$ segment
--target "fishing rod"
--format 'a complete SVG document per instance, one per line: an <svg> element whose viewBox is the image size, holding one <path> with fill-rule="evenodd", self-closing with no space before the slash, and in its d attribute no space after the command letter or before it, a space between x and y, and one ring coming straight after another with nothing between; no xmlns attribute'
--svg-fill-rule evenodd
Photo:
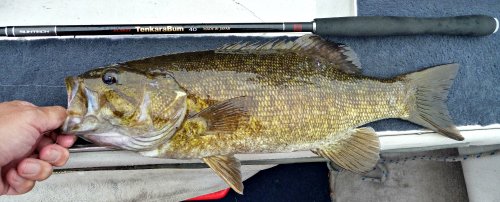
<svg viewBox="0 0 500 202"><path fill-rule="evenodd" d="M188 34L211 33L257 33L280 32L309 32L321 35L342 36L383 36L432 34L449 35L480 36L486 36L494 33L498 30L499 24L497 18L484 15L466 15L468 16L438 17L427 18L421 17L374 16L348 17L322 18L318 18L311 22L290 22L268 23L220 23L176 24L133 24L127 25L123 24L107 25L55 25L33 26L14 26L0 27L0 36L9 37L50 36L70 36L93 35L132 35L155 34Z"/></svg>

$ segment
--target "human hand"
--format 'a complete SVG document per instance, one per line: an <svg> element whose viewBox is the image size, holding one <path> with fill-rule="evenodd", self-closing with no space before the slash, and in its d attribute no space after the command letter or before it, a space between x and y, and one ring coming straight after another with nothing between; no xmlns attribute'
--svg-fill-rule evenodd
<svg viewBox="0 0 500 202"><path fill-rule="evenodd" d="M61 126L66 117L66 110L62 107L55 106L47 107L38 107L28 102L20 101L13 101L11 102L0 103L0 171L1 175L0 186L0 195L14 195L26 193L34 187L36 181L42 181L49 177L52 173L52 166L63 166L69 158L69 153L68 148L75 142L76 138L74 135L62 135L56 134L53 130Z"/></svg>

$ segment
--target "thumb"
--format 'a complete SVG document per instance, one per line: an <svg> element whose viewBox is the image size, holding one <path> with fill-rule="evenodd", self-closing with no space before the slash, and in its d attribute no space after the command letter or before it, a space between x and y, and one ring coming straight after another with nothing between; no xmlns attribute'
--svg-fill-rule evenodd
<svg viewBox="0 0 500 202"><path fill-rule="evenodd" d="M37 124L37 128L42 132L56 129L62 125L65 120L67 116L67 113L65 108L58 106L50 106L46 107L39 107L39 111L41 112L40 116L40 120L33 124Z"/></svg>

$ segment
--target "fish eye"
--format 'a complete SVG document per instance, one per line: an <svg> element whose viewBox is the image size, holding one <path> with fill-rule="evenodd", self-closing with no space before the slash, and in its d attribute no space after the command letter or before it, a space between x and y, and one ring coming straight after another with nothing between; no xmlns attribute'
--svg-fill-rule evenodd
<svg viewBox="0 0 500 202"><path fill-rule="evenodd" d="M118 82L118 73L114 70L108 70L107 73L106 71L102 77L102 80L105 84L110 85L114 84Z"/></svg>

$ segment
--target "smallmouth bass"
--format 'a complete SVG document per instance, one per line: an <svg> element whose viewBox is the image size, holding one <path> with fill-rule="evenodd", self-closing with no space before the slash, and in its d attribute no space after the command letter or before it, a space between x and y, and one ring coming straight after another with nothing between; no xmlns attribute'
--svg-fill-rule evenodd
<svg viewBox="0 0 500 202"><path fill-rule="evenodd" d="M378 120L390 118L404 119L423 126L456 140L464 140L450 118L445 102L449 89L458 70L458 64L447 64L388 79L371 78L362 75L355 53L348 46L328 42L315 35L305 35L293 41L278 41L252 44L240 43L227 45L215 50L164 55L136 60L95 69L74 77L66 78L68 93L68 117L63 127L64 132L75 134L96 144L135 151L151 157L185 159L200 158L239 194L243 192L239 161L233 155L240 153L266 153L310 150L348 170L359 173L371 170L379 159L379 141L373 129L359 126Z"/></svg>

